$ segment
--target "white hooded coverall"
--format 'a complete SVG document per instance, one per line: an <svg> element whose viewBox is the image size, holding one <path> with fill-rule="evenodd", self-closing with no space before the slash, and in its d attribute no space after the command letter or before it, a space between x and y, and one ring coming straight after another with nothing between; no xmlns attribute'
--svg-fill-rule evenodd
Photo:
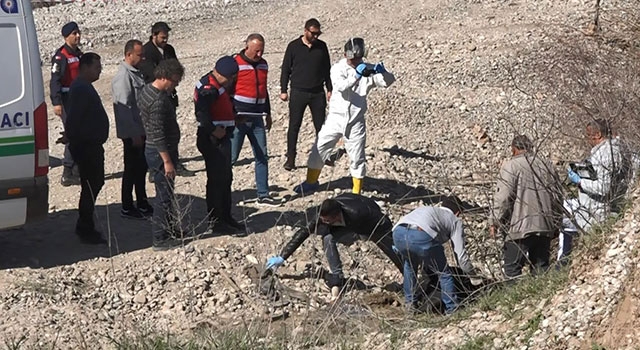
<svg viewBox="0 0 640 350"><path fill-rule="evenodd" d="M563 218L562 227L559 239L558 259L571 248L565 246L565 235L574 235L578 230L577 226L586 232L595 224L603 222L610 213L611 209L611 202L617 198L612 198L624 193L618 193L620 188L624 188L623 180L625 164L618 140L614 139L607 139L592 148L588 160L594 168L596 175L596 179L581 178L578 198L566 200L563 205L565 210L572 215L574 221L567 217Z"/></svg>
<svg viewBox="0 0 640 350"><path fill-rule="evenodd" d="M373 87L389 87L395 80L394 74L388 72L373 74L367 77L356 78L356 69L348 64L347 59L343 58L331 67L330 72L333 90L329 103L329 112L325 122L318 135L308 160L308 169L322 169L325 160L329 158L334 147L340 138L344 136L345 148L350 160L350 173L352 177L362 179L365 175L365 150L366 138L365 115L367 108L367 95Z"/></svg>

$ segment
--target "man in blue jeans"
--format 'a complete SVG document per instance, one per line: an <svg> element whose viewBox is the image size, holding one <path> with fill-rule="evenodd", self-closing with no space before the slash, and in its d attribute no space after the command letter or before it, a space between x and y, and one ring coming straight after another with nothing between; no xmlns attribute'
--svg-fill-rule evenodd
<svg viewBox="0 0 640 350"><path fill-rule="evenodd" d="M458 264L465 273L471 275L476 273L465 248L463 226L461 220L457 217L461 211L461 205L457 199L449 197L443 200L441 207L423 206L416 209L400 219L393 229L393 239L395 247L402 258L404 266L404 289L406 305L411 312L417 308L416 290L418 285L417 278L417 270L420 266L425 274L433 273L438 275L442 294L441 297L447 314L452 313L459 306L455 291L455 283L445 256L443 244L451 240Z"/></svg>
<svg viewBox="0 0 640 350"><path fill-rule="evenodd" d="M238 118L231 142L232 151L231 158L231 164L235 163L242 148L245 136L249 137L255 159L255 178L257 189L257 201L258 205L279 206L282 202L269 196L268 181L268 159L266 131L270 130L272 123L269 98L267 87L268 63L261 57L264 51L265 41L261 34L254 33L249 35L246 40L246 47L234 57L239 67L237 78L233 93L233 102Z"/></svg>
<svg viewBox="0 0 640 350"><path fill-rule="evenodd" d="M178 147L180 139L180 130L176 115L176 107L171 98L170 92L175 90L184 75L184 67L175 59L162 60L154 70L155 80L147 85L140 91L138 105L146 134L145 149L145 156L150 171L153 175L156 192L155 206L152 222L153 250L167 250L179 246L182 242L176 235L179 231L179 215L174 192L176 169L178 162Z"/></svg>

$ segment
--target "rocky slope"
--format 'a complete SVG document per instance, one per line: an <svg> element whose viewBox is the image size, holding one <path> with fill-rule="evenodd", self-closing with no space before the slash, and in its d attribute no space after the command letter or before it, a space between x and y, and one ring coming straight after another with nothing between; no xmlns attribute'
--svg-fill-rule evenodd
<svg viewBox="0 0 640 350"><path fill-rule="evenodd" d="M536 100L512 81L527 53L535 51L550 41L550 33L559 28L584 26L592 16L592 0L522 2L497 0L377 1L322 0L311 3L292 0L168 1L151 0L142 2L79 2L35 10L45 80L48 76L47 55L60 45L59 27L68 20L77 20L82 30L84 50L98 52L104 59L103 75L96 85L110 114L110 81L116 70L124 41L130 38L146 39L151 23L163 19L173 28L170 39L187 70L178 92L180 97L179 118L182 130L181 154L189 168L199 171L196 177L178 179L177 190L190 214L184 218L184 229L198 233L203 231L205 175L204 164L195 146L196 125L191 100L192 86L221 55L240 51L247 33L262 32L267 40L265 56L271 67L269 84L275 125L269 135L271 189L283 196L292 194L291 188L304 179L305 167L289 173L281 168L286 147L287 105L277 100L279 89L279 66L287 43L301 34L305 19L318 17L334 62L341 58L343 42L351 36L363 36L369 44L369 61L382 61L399 79L392 88L373 92L369 98L366 195L375 197L394 220L421 203L454 192L475 209L464 217L473 260L489 275L499 275L500 243L486 239L485 208L493 190L491 182L514 134L523 132L532 135L546 133ZM174 252L152 253L148 223L120 219L121 142L115 138L115 125L106 146L106 184L97 202L100 226L113 237L111 248L82 246L73 235L78 189L59 186L61 146L53 144L61 127L60 121L51 114L51 214L45 222L0 235L0 279L1 339L17 339L25 335L29 344L55 344L60 348L111 347L114 339L151 329L186 334L199 326L236 327L289 315L296 330L304 329L307 321L333 310L335 318L355 318L372 313L392 319L404 318L395 290L402 277L373 246L363 242L341 250L350 275L369 288L351 291L346 297L348 307L337 311L328 307L329 296L319 275L325 263L320 241L310 238L281 271L282 283L306 294L288 296L289 303L274 304L258 296L253 281L254 265L260 265L293 234L293 226L306 220L302 210L350 187L346 158L332 168L325 168L320 179L328 188L314 195L293 200L276 209L259 208L249 200L255 197L250 149L246 146L234 171L234 215L245 220L249 237L203 237ZM494 348L578 348L603 335L593 326L606 323L638 261L633 252L637 226L633 212L625 218L616 237L610 239L598 268L570 275L571 284L557 296L531 307L531 313L544 315L533 337L523 332L500 312L478 312L465 321L442 328L412 327L404 333L404 349L427 344L434 348L451 348L481 335L495 335ZM564 135L552 130L558 137L544 144L542 151L556 158L576 157L587 146L573 142L580 130ZM375 333L364 346L382 349L392 342L389 333L362 325L361 334ZM298 165L303 165L314 138L311 123L301 130Z"/></svg>

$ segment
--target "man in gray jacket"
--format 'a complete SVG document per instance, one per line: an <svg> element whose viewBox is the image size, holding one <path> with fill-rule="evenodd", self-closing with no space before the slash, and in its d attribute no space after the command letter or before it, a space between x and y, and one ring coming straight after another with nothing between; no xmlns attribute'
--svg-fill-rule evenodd
<svg viewBox="0 0 640 350"><path fill-rule="evenodd" d="M145 178L147 170L147 165L145 157L145 132L137 102L139 92L145 85L144 77L138 67L143 59L143 43L138 40L129 40L124 47L124 57L115 76L112 81L112 92L117 135L123 141L124 169L122 180L121 194L122 202L121 216L134 219L142 219L153 214L153 207L148 203L145 186ZM134 206L132 192L135 188L137 207Z"/></svg>
<svg viewBox="0 0 640 350"><path fill-rule="evenodd" d="M504 246L504 272L509 279L521 275L523 266L527 264L532 268L531 273L535 274L547 270L549 266L550 244L560 225L562 200L562 192L558 176L552 164L540 154L533 152L533 145L529 138L523 135L519 135L514 138L511 144L512 158L504 163L501 168L493 205L493 214L490 218L490 234L493 239L497 230L503 231L506 235Z"/></svg>

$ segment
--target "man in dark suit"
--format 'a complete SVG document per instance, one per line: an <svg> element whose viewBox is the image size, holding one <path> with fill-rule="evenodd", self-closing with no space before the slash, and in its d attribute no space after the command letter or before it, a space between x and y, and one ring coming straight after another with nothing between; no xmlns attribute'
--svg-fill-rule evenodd
<svg viewBox="0 0 640 350"><path fill-rule="evenodd" d="M139 70L144 74L146 84L154 81L154 70L161 61L167 59L178 59L175 50L168 42L169 34L171 29L166 22L155 22L151 29L151 35L148 42L143 47L144 59L139 65ZM195 176L194 172L187 169L179 160L176 166L176 172L178 176ZM171 97L177 108L178 105L178 98L175 90L171 92ZM150 173L149 181L153 182L152 178Z"/></svg>

